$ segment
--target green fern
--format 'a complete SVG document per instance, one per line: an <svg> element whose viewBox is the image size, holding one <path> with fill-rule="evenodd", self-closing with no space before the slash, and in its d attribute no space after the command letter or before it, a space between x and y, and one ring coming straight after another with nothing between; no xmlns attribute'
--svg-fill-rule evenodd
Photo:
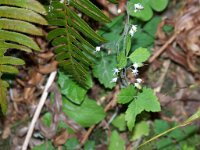
<svg viewBox="0 0 200 150"><path fill-rule="evenodd" d="M64 0L64 4L57 0L52 0L49 8L50 12L48 16L49 24L57 27L53 30L48 33L48 41L52 41L52 45L55 46L56 59L58 60L59 64L68 74L72 76L73 79L83 87L86 88L88 87L87 80L89 76L89 68L94 62L95 55L93 53L95 48L87 39L95 43L105 42L105 39L100 36L82 19L78 16L76 12L78 11L83 13L97 21L105 23L110 21L108 17L103 14L100 9L99 9L92 3L88 0Z"/></svg>
<svg viewBox="0 0 200 150"><path fill-rule="evenodd" d="M46 12L42 5L38 2L34 0L1 0L0 3L0 105L2 109L2 112L5 113L7 108L6 100L6 96L8 85L9 84L5 81L1 80L1 77L3 73L18 73L18 69L14 66L17 65L23 65L24 61L21 59L9 56L4 56L4 55L8 49L16 49L28 52L30 52L33 50L39 51L40 49L36 42L29 36L27 34L35 36L42 36L43 34L42 29L35 25L33 24L46 25L47 25L47 22L42 15L46 15Z"/></svg>

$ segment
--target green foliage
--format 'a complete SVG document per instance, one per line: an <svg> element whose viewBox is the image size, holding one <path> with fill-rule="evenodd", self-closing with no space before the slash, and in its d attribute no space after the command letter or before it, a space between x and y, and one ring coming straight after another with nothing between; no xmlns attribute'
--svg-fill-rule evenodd
<svg viewBox="0 0 200 150"><path fill-rule="evenodd" d="M28 52L32 52L30 51L34 50L38 51L40 49L36 42L30 37L31 35L36 36L42 36L43 34L42 29L37 26L34 24L41 25L47 25L46 21L42 15L43 15L47 14L44 8L38 1L32 0L20 0L22 1L15 0L9 1L11 0L1 0L0 3L0 73L2 77L2 73L14 73L14 74L18 73L18 72L17 68L13 65L23 65L25 62L21 59L9 56L4 56L4 55L8 49L16 49ZM1 80L0 91L0 103L2 110L5 115L6 112L6 96L8 84L4 81Z"/></svg>
<svg viewBox="0 0 200 150"><path fill-rule="evenodd" d="M100 121L105 117L105 114L102 107L96 104L96 102L86 97L81 105L76 105L72 103L67 99L64 96L63 99L63 112L72 119L81 125L81 126L88 127L99 122Z"/></svg>
<svg viewBox="0 0 200 150"><path fill-rule="evenodd" d="M117 131L113 131L111 134L110 141L109 145L108 150L117 150L115 149L120 150L125 150L125 141L122 139Z"/></svg>
<svg viewBox="0 0 200 150"><path fill-rule="evenodd" d="M90 75L89 72L89 67L94 64L94 59L95 55L93 53L95 49L93 45L89 44L92 42L88 42L88 39L98 43L101 42L105 42L105 39L100 36L82 19L73 10L76 9L90 17L100 22L109 22L109 18L102 13L94 4L88 0L82 1L70 0L69 5L66 0L62 3L56 0L53 0L50 5L50 12L48 16L50 25L56 26L56 28L49 33L48 37L49 41L52 41L52 46L56 46L55 51L57 55L56 58L58 61L60 66L80 85L85 88L88 88L88 83L86 82Z"/></svg>
<svg viewBox="0 0 200 150"><path fill-rule="evenodd" d="M70 140L69 138L65 144L64 143L63 149L69 150L73 150L80 149L80 145L79 141L75 138L70 138Z"/></svg>
<svg viewBox="0 0 200 150"><path fill-rule="evenodd" d="M143 136L148 136L150 131L148 123L144 121L140 121L142 122L137 123L135 126L132 138L131 140L136 140L142 137Z"/></svg>
<svg viewBox="0 0 200 150"><path fill-rule="evenodd" d="M137 49L129 56L129 59L133 62L131 63L136 63L140 64L146 61L147 61L150 56L150 52L145 48L141 48L141 47Z"/></svg>
<svg viewBox="0 0 200 150"><path fill-rule="evenodd" d="M161 12L162 11L167 7L169 0L158 0L160 1L154 0L146 0L142 1L138 0L130 0L127 5L127 10L129 15L137 18L143 20L141 21L146 21L150 20L153 16L153 10L157 12ZM141 5L145 8L144 9L140 11L136 11L135 13L134 5L136 4L138 3L143 4Z"/></svg>
<svg viewBox="0 0 200 150"><path fill-rule="evenodd" d="M84 150L95 150L95 142L93 141L87 141L84 146Z"/></svg>
<svg viewBox="0 0 200 150"><path fill-rule="evenodd" d="M157 98L154 94L153 90L149 88L144 87L142 90L142 92L137 95L137 96L129 105L125 115L125 118L127 122L128 129L130 130L134 127L136 118L137 115L141 113L141 112L145 110L146 111L157 112L161 110L160 105Z"/></svg>
<svg viewBox="0 0 200 150"><path fill-rule="evenodd" d="M100 57L98 62L95 66L94 64L93 71L94 75L100 82L102 84L107 88L113 88L115 85L116 84L111 82L112 78L116 77L115 76L112 71L116 66L116 62L117 63L115 59L116 59L116 57L112 55L107 55L109 56L104 56Z"/></svg>
<svg viewBox="0 0 200 150"><path fill-rule="evenodd" d="M40 145L33 148L32 150L48 150L46 149L51 150L55 150L55 148L53 146L51 141L47 141L49 142L46 142Z"/></svg>
<svg viewBox="0 0 200 150"><path fill-rule="evenodd" d="M125 104L131 102L129 101L133 100L137 93L135 87L133 85L129 85L129 86L121 90L118 96L117 102L121 104Z"/></svg>
<svg viewBox="0 0 200 150"><path fill-rule="evenodd" d="M125 113L121 114L115 118L112 122L112 125L116 127L116 129L117 127L119 131L125 131L126 127L125 114L123 114Z"/></svg>
<svg viewBox="0 0 200 150"><path fill-rule="evenodd" d="M76 104L81 104L83 101L86 95L87 91L86 89L81 87L70 78L63 73L61 72L59 72L58 83L61 89L61 93L65 96L71 101ZM91 78L88 84L91 88L92 85Z"/></svg>

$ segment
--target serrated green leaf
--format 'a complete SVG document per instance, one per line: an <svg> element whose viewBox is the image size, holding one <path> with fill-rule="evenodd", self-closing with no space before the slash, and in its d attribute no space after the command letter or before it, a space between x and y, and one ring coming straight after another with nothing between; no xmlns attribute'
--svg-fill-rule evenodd
<svg viewBox="0 0 200 150"><path fill-rule="evenodd" d="M142 122L137 123L134 129L133 135L131 140L136 140L142 137L143 136L148 136L150 131L148 123L144 121L140 121Z"/></svg>
<svg viewBox="0 0 200 150"><path fill-rule="evenodd" d="M18 43L28 47L34 50L40 50L40 49L36 43L37 42L35 42L29 37L20 33L8 31L0 30L0 39L4 39L4 40Z"/></svg>
<svg viewBox="0 0 200 150"><path fill-rule="evenodd" d="M61 93L66 96L69 100L76 104L81 104L85 98L87 91L87 90L83 88L78 85L73 81L65 74L61 72L59 72L58 81L58 83L61 89Z"/></svg>
<svg viewBox="0 0 200 150"><path fill-rule="evenodd" d="M9 86L9 84L7 82L0 79L0 106L3 113L4 114L6 114L7 108L7 101L6 97L7 93L7 89Z"/></svg>
<svg viewBox="0 0 200 150"><path fill-rule="evenodd" d="M137 98L130 103L127 110L125 115L125 119L126 119L129 130L131 131L135 124L136 116L141 113L141 112L145 110L146 111L157 112L161 110L160 105L156 96L155 95L153 90L149 88L144 87L141 93L138 94Z"/></svg>
<svg viewBox="0 0 200 150"><path fill-rule="evenodd" d="M133 63L138 63L139 64L144 62L147 61L150 56L150 52L145 48L139 47L141 48L138 48L133 52L132 53L129 57L129 58L132 62Z"/></svg>
<svg viewBox="0 0 200 150"><path fill-rule="evenodd" d="M118 62L117 66L118 68L122 68L126 67L127 63L127 58L124 51L122 51L118 54L117 58L117 62Z"/></svg>
<svg viewBox="0 0 200 150"><path fill-rule="evenodd" d="M17 58L9 56L2 56L4 57L0 57L0 65L8 64L13 65L24 65L25 64L24 60Z"/></svg>
<svg viewBox="0 0 200 150"><path fill-rule="evenodd" d="M127 5L127 11L129 15L140 19L144 21L147 21L151 19L153 15L153 12L150 6L145 1L137 0L132 0L128 2ZM139 11L135 12L134 8L134 4L136 4L139 3L144 7L144 9Z"/></svg>
<svg viewBox="0 0 200 150"><path fill-rule="evenodd" d="M133 97L135 97L137 92L133 85L129 85L128 87L122 89L117 98L117 102L121 104L125 104L129 102L135 98Z"/></svg>
<svg viewBox="0 0 200 150"><path fill-rule="evenodd" d="M108 150L125 150L125 141L122 139L117 131L113 131L111 134L110 141L109 145Z"/></svg>
<svg viewBox="0 0 200 150"><path fill-rule="evenodd" d="M160 1L156 0L149 0L149 3L152 8L153 9L158 12L161 12L162 11L167 7L169 0L158 0Z"/></svg>
<svg viewBox="0 0 200 150"><path fill-rule="evenodd" d="M126 129L126 123L125 118L125 114L121 114L115 118L112 122L112 125L116 127L116 129L117 127L119 131L125 131Z"/></svg>
<svg viewBox="0 0 200 150"><path fill-rule="evenodd" d="M4 6L0 6L0 17L10 18L14 19L27 21L30 22L39 24L43 25L47 25L48 24L46 20L40 15L30 10L21 8L12 7Z"/></svg>
<svg viewBox="0 0 200 150"><path fill-rule="evenodd" d="M82 126L85 127L89 127L101 121L105 116L105 114L102 107L96 104L97 103L93 100L90 100L90 99L86 97L81 105L76 105L72 103L64 97L63 98L63 112L67 115L72 119L78 123Z"/></svg>
<svg viewBox="0 0 200 150"><path fill-rule="evenodd" d="M110 89L114 87L115 85L116 84L111 82L112 80L115 76L113 73L113 70L116 66L116 57L114 56L104 56L102 57L101 57L97 64L96 63L93 67L93 71L94 75L100 82L102 84L107 88L111 88Z"/></svg>
<svg viewBox="0 0 200 150"><path fill-rule="evenodd" d="M1 4L13 6L16 6L21 7L35 11L41 14L45 14L44 15L46 14L46 10L45 9L38 1L34 0L1 0L0 3Z"/></svg>

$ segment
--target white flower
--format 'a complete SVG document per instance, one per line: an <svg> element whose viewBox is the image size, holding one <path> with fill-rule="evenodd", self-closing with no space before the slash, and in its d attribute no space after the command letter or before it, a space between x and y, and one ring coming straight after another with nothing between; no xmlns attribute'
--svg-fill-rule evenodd
<svg viewBox="0 0 200 150"><path fill-rule="evenodd" d="M113 72L114 75L119 73L121 71L119 69L115 68L113 70L114 74Z"/></svg>
<svg viewBox="0 0 200 150"><path fill-rule="evenodd" d="M137 83L141 83L142 81L142 79L140 78L138 78L136 79Z"/></svg>
<svg viewBox="0 0 200 150"><path fill-rule="evenodd" d="M100 46L97 46L95 51L98 52L102 49L101 48Z"/></svg>
<svg viewBox="0 0 200 150"><path fill-rule="evenodd" d="M138 83L134 83L134 85L136 88L141 89L141 85Z"/></svg>
<svg viewBox="0 0 200 150"><path fill-rule="evenodd" d="M136 12L145 8L139 3L135 3L137 4L134 4L134 12Z"/></svg>
<svg viewBox="0 0 200 150"><path fill-rule="evenodd" d="M132 66L136 69L139 67L138 63L134 63Z"/></svg>
<svg viewBox="0 0 200 150"><path fill-rule="evenodd" d="M117 78L118 77L114 78L110 81L112 82L115 83L113 82L117 82Z"/></svg>
<svg viewBox="0 0 200 150"><path fill-rule="evenodd" d="M129 33L131 36L132 38L135 33L136 31L137 33L137 25L132 25L130 30Z"/></svg>
<svg viewBox="0 0 200 150"><path fill-rule="evenodd" d="M132 73L135 75L133 76L137 76L139 71L135 68L132 70Z"/></svg>
<svg viewBox="0 0 200 150"><path fill-rule="evenodd" d="M64 0L60 0L60 3L64 3Z"/></svg>
<svg viewBox="0 0 200 150"><path fill-rule="evenodd" d="M119 14L122 12L121 9L118 9L117 12Z"/></svg>

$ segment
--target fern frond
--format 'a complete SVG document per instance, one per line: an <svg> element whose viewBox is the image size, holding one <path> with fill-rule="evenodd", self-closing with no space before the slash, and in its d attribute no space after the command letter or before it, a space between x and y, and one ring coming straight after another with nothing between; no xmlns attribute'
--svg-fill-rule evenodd
<svg viewBox="0 0 200 150"><path fill-rule="evenodd" d="M1 80L1 77L3 73L14 73L14 74L18 73L18 69L14 66L17 65L23 65L24 61L21 59L9 56L4 56L4 55L8 49L16 49L28 52L30 52L33 50L39 51L40 49L36 42L30 37L31 35L36 36L42 36L43 34L42 29L37 26L34 24L41 25L47 25L47 21L45 19L42 15L46 14L46 12L44 8L40 3L35 0L0 0L0 105L4 114L6 111L6 92L8 87L8 83L5 81Z"/></svg>
<svg viewBox="0 0 200 150"><path fill-rule="evenodd" d="M90 75L89 68L94 62L95 55L93 53L95 49L89 40L94 43L105 42L106 40L96 33L82 18L78 16L77 11L79 11L83 13L97 21L105 23L110 21L108 17L101 12L101 10L96 7L93 3L88 0L70 0L68 5L68 1L66 0L62 4L57 0L52 0L50 6L50 12L48 16L49 22L52 26L57 26L54 30L50 31L47 37L49 41L52 41L52 45L55 46L56 59L58 60L60 66L80 85L85 88L89 87L87 86L87 80Z"/></svg>

